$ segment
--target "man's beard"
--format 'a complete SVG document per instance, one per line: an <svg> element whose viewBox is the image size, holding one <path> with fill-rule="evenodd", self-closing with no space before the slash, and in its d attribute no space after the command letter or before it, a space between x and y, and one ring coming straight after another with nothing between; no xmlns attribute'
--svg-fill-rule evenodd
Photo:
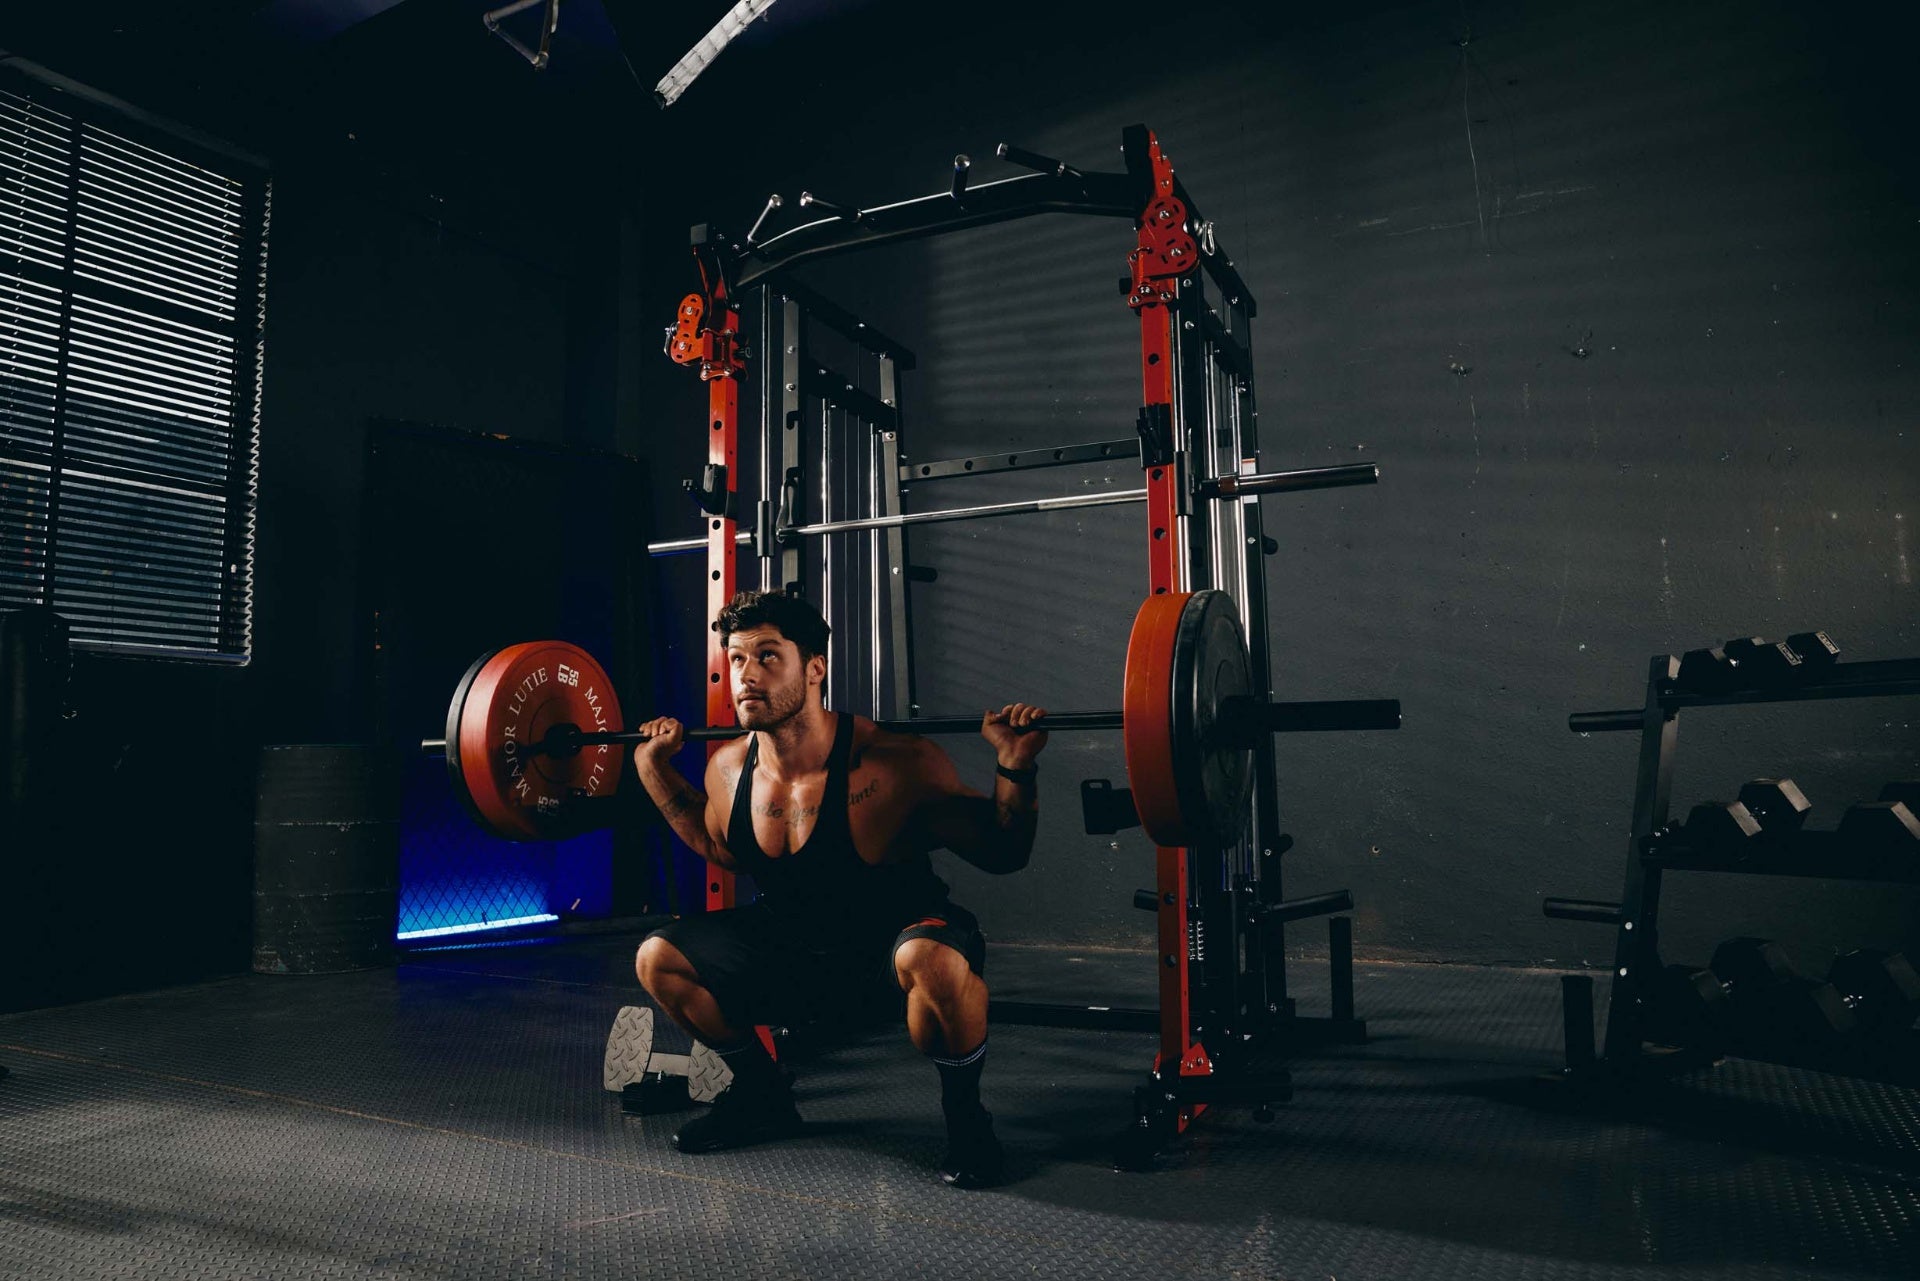
<svg viewBox="0 0 1920 1281"><path fill-rule="evenodd" d="M761 690L757 696L765 701L751 702L736 701L736 714L740 725L744 728L758 730L774 730L798 714L805 704L805 688L800 687L783 690Z"/></svg>

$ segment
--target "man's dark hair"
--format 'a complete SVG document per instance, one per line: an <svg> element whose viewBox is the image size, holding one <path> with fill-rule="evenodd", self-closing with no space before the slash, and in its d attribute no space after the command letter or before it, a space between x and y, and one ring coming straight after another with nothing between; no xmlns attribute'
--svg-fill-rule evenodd
<svg viewBox="0 0 1920 1281"><path fill-rule="evenodd" d="M724 648L733 633L764 626L776 627L783 637L794 643L804 661L827 653L830 628L816 608L804 598L781 592L740 591L720 611L717 619L720 641Z"/></svg>

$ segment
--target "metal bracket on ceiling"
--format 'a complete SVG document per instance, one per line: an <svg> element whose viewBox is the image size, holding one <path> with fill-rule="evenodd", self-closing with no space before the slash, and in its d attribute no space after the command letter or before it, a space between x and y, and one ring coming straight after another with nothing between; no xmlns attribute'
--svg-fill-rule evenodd
<svg viewBox="0 0 1920 1281"><path fill-rule="evenodd" d="M482 20L485 27L517 51L538 71L545 70L549 63L549 52L552 37L557 27L560 0L513 0L513 2L482 14ZM544 6L538 50L531 48L501 25L502 20L532 8Z"/></svg>

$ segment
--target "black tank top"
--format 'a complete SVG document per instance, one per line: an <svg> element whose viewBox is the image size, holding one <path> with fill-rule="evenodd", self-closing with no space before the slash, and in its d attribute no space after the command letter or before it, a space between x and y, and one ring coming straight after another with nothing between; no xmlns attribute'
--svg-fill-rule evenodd
<svg viewBox="0 0 1920 1281"><path fill-rule="evenodd" d="M850 825L848 777L855 724L852 715L837 714L837 724L820 811L810 835L801 847L775 859L763 853L753 829L751 809L752 780L757 763L758 735L752 735L734 797L725 844L742 872L753 877L762 901L775 911L820 912L859 929L898 929L939 910L947 901L948 888L933 872L924 852L908 862L875 866L859 858Z"/></svg>

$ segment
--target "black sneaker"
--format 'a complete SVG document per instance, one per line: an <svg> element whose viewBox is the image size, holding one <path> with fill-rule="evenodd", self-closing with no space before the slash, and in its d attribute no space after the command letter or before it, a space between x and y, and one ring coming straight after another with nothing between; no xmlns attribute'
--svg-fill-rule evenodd
<svg viewBox="0 0 1920 1281"><path fill-rule="evenodd" d="M974 1189L992 1186L1000 1182L1004 1174L1004 1151L992 1129L992 1116L982 1108L975 1118L957 1122L950 1119L948 1123L948 1145L939 1166L941 1180L950 1187Z"/></svg>
<svg viewBox="0 0 1920 1281"><path fill-rule="evenodd" d="M716 1097L707 1113L686 1122L674 1136L674 1145L681 1153L698 1154L789 1137L802 1131L803 1123L794 1104L789 1087L783 1082L744 1094L738 1087L730 1087Z"/></svg>

